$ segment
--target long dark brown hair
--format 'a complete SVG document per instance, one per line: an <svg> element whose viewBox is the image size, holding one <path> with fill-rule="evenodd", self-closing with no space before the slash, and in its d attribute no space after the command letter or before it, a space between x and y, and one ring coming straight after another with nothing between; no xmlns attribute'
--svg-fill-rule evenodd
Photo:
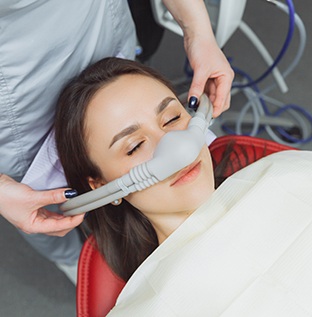
<svg viewBox="0 0 312 317"><path fill-rule="evenodd" d="M88 105L97 91L104 86L114 81L119 77L128 74L137 74L147 76L155 79L167 86L170 90L174 92L169 82L152 69L142 64L133 61L116 58L106 58L86 68L78 77L73 79L65 86L58 100L55 123L55 133L57 148L59 155L69 186L76 189L81 194L91 190L88 182L88 178L98 179L103 178L99 168L90 159L86 150L85 129L85 116ZM99 250L115 273L125 280L129 278L135 270L158 245L158 241L156 233L149 221L142 213L126 201L124 199L122 204L118 206L107 205L91 212L87 218L87 222L96 240Z"/></svg>

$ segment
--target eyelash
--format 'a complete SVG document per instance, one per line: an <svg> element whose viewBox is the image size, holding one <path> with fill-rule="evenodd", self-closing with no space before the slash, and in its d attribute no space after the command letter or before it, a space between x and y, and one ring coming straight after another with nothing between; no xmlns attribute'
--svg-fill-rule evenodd
<svg viewBox="0 0 312 317"><path fill-rule="evenodd" d="M145 142L143 141L140 142L129 151L127 153L128 156L131 156L135 151L139 149L139 147Z"/></svg>
<svg viewBox="0 0 312 317"><path fill-rule="evenodd" d="M127 153L128 156L130 156L136 151L140 148L140 146L146 141L142 141L140 142L129 151ZM177 120L181 117L181 114L178 115L171 119L163 125L164 127L173 122Z"/></svg>
<svg viewBox="0 0 312 317"><path fill-rule="evenodd" d="M179 119L180 119L181 115L180 113L179 115L178 115L171 119L163 125L164 127L173 122Z"/></svg>

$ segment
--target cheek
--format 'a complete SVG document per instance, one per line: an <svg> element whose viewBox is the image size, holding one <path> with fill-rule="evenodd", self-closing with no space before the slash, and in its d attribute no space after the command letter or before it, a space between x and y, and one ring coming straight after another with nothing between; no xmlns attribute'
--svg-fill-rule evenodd
<svg viewBox="0 0 312 317"><path fill-rule="evenodd" d="M146 189L141 191L137 192L131 194L124 198L128 201L128 202L138 209L143 212L149 212L153 211L157 206L158 210L162 209L162 202L160 199L161 195L162 197L163 189L163 182L161 182Z"/></svg>
<svg viewBox="0 0 312 317"><path fill-rule="evenodd" d="M188 211L193 211L206 201L213 190L210 182L204 181L192 187L191 186L183 188L175 189L165 186L160 183L140 192L134 193L125 198L128 202L141 211L147 216L150 214L157 214L176 213Z"/></svg>
<svg viewBox="0 0 312 317"><path fill-rule="evenodd" d="M121 177L122 176L129 173L132 168L150 160L153 156L155 148L155 145L150 142L146 142L141 149L136 152L132 156L128 156L123 153L120 155L111 155L113 156L106 155L105 158L103 154L100 159L97 160L99 161L98 165L106 181L109 182Z"/></svg>
<svg viewBox="0 0 312 317"><path fill-rule="evenodd" d="M106 164L102 162L100 168L103 176L107 182L110 182L127 174L128 174L131 169L132 168L146 161L148 161L148 159L143 160L138 158L137 163L136 160L129 162L129 160L124 160L124 162L120 164L113 164L115 163Z"/></svg>

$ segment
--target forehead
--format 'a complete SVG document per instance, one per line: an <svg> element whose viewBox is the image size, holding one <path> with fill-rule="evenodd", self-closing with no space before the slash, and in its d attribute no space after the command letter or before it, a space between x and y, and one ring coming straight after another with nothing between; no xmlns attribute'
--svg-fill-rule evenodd
<svg viewBox="0 0 312 317"><path fill-rule="evenodd" d="M97 111L106 112L113 116L115 113L120 114L118 110L124 109L126 111L130 109L138 109L142 108L143 112L147 107L155 107L157 102L161 101L166 96L175 96L171 90L161 82L153 78L144 75L134 74L126 74L128 75L123 75L99 89L92 98L87 108L88 115Z"/></svg>
<svg viewBox="0 0 312 317"><path fill-rule="evenodd" d="M169 96L175 97L174 93L166 86L162 83L155 79L147 76L134 74L128 74L119 77L115 80L101 88L92 98L88 106L85 121L85 125L86 129L89 133L97 127L105 126L107 129L116 130L124 128L124 124L130 124L134 122L146 121L152 114L155 118L155 109L161 100Z"/></svg>
<svg viewBox="0 0 312 317"><path fill-rule="evenodd" d="M149 91L155 91L159 92L159 90L170 90L165 84L155 78L140 74L125 74L127 75L122 75L116 78L111 82L105 85L95 94L95 98L99 93L103 92L107 94L112 93L117 96L121 96L126 95L133 96L136 91L140 93L141 97L149 96ZM147 88L146 91L142 89ZM117 95L116 92L120 92Z"/></svg>

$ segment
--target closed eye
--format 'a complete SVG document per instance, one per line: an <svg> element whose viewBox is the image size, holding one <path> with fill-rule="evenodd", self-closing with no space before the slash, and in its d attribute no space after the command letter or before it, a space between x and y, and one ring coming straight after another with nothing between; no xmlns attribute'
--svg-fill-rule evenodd
<svg viewBox="0 0 312 317"><path fill-rule="evenodd" d="M140 142L136 145L129 151L127 153L128 156L130 156L136 151L137 151L144 142L145 141L142 141Z"/></svg>
<svg viewBox="0 0 312 317"><path fill-rule="evenodd" d="M174 117L168 121L163 125L164 127L179 119L180 119L181 115L180 113L179 115L178 115Z"/></svg>

